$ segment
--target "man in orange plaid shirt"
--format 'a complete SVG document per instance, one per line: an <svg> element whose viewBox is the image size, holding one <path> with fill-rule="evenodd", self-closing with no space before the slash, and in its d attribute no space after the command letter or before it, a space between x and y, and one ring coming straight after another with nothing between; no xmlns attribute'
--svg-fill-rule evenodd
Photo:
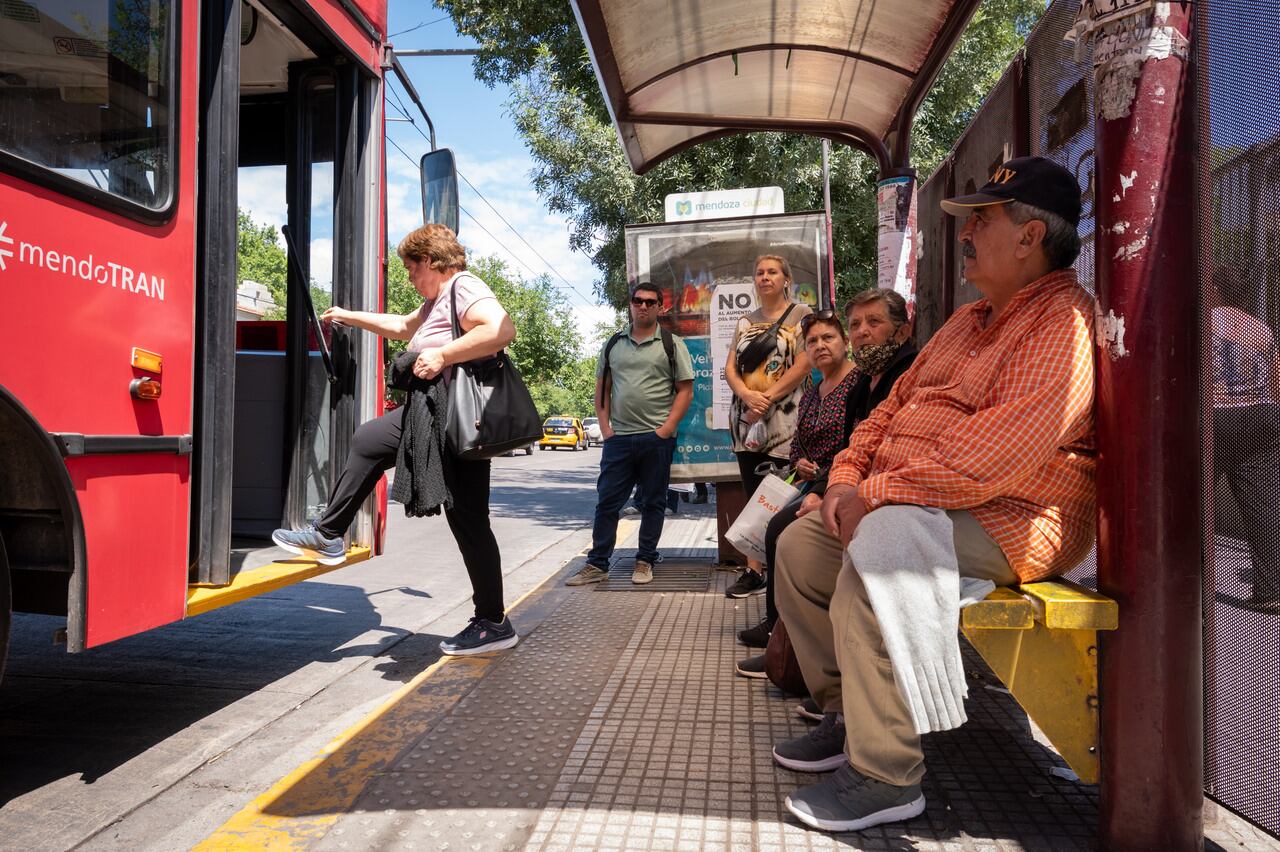
<svg viewBox="0 0 1280 852"><path fill-rule="evenodd" d="M838 770L821 783L794 791L785 804L804 823L830 831L849 831L911 818L925 810L920 784L925 768L918 731L942 730L964 721L963 706L937 709L937 696L964 695L963 672L917 675L932 664L895 673L884 638L932 630L949 655L959 655L954 625L925 625L883 604L873 608L867 586L887 582L870 573L868 553L888 558L890 586L907 573L941 591L933 576L947 576L947 591L959 584L953 566L949 575L911 561L914 553L942 554L936 562L958 567L959 576L987 579L1001 585L1047 578L1071 569L1088 550L1094 536L1093 299L1078 285L1072 266L1079 252L1080 193L1073 174L1047 160L1028 156L1006 162L977 194L941 202L947 213L966 218L959 235L966 277L986 298L959 308L930 341L887 398L852 434L849 447L836 457L821 510L801 518L779 539L777 603L811 694L824 712L823 722L807 735L775 746L775 761L796 771ZM898 682L917 684L922 687L909 708ZM919 706L929 706L930 724L922 724ZM849 553L858 553L864 579ZM958 618L957 598L946 604Z"/></svg>

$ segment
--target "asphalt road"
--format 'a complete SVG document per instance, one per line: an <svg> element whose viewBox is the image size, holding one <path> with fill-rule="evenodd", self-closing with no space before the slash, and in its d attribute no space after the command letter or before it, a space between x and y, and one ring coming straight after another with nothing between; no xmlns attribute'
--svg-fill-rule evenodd
<svg viewBox="0 0 1280 852"><path fill-rule="evenodd" d="M16 615L8 668L0 692L0 848L30 850L85 848L189 849L244 804L246 793L261 792L439 658L437 641L463 627L471 614L469 582L443 517L408 519L392 505L386 555L280 591L73 656L51 642L61 618ZM599 448L584 452L549 451L494 460L492 511L503 558L509 604L588 547Z"/></svg>

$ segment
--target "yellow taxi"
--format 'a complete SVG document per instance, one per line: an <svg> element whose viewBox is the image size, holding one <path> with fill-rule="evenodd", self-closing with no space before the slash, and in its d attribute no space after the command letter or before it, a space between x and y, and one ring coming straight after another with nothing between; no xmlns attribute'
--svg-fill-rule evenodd
<svg viewBox="0 0 1280 852"><path fill-rule="evenodd" d="M543 425L543 436L538 442L539 451L549 448L567 447L575 451L581 449L585 451L588 447L588 440L582 423L577 417L561 416L555 416L547 419Z"/></svg>

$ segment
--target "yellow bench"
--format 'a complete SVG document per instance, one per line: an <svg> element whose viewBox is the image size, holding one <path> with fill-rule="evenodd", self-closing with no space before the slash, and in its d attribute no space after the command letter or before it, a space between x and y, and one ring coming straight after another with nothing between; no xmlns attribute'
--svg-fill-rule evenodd
<svg viewBox="0 0 1280 852"><path fill-rule="evenodd" d="M1114 600L1064 579L997 588L984 600L961 611L961 631L1084 783L1097 784L1099 775L1098 750L1099 728L1097 631L1117 629L1119 608Z"/></svg>

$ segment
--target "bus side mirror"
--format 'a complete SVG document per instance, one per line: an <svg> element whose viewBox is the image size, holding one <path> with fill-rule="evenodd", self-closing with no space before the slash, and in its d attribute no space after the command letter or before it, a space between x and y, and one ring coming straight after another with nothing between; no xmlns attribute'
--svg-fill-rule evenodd
<svg viewBox="0 0 1280 852"><path fill-rule="evenodd" d="M457 235L459 226L459 202L456 167L453 152L448 148L430 151L421 158L420 167L424 224L441 224L451 229Z"/></svg>

